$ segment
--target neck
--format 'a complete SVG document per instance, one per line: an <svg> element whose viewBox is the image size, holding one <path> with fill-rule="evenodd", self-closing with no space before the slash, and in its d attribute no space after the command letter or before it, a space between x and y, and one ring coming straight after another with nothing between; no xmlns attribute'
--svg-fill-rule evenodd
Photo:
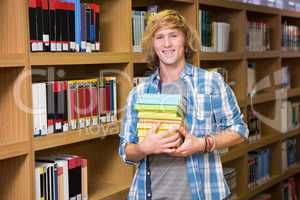
<svg viewBox="0 0 300 200"><path fill-rule="evenodd" d="M162 83L170 83L178 80L180 77L181 72L184 70L184 62L185 64L184 60L182 63L174 65L166 65L162 63L160 63L160 76Z"/></svg>

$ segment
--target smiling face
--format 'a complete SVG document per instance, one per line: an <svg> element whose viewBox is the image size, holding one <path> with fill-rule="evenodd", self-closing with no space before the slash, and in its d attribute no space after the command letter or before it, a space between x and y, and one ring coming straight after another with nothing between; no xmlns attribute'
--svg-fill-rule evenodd
<svg viewBox="0 0 300 200"><path fill-rule="evenodd" d="M179 66L183 66L185 61L184 52L185 41L185 37L183 32L177 29L167 28L160 28L154 35L154 39L153 37L154 42L153 44L155 52L159 59L159 62L161 67L166 66L171 66L175 67Z"/></svg>

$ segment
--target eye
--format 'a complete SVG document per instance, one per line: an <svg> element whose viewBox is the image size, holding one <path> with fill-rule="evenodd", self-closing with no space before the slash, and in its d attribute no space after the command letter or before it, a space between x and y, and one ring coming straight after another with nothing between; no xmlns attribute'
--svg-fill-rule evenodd
<svg viewBox="0 0 300 200"><path fill-rule="evenodd" d="M173 38L175 38L179 35L175 34L171 34L172 39Z"/></svg>
<svg viewBox="0 0 300 200"><path fill-rule="evenodd" d="M157 40L163 39L163 36L159 35L154 38Z"/></svg>

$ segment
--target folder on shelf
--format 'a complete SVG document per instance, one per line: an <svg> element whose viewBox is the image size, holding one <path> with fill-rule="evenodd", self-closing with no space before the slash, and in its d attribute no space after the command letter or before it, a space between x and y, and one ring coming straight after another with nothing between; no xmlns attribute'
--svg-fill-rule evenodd
<svg viewBox="0 0 300 200"><path fill-rule="evenodd" d="M56 0L49 0L49 16L50 14L49 20L49 24L50 40L50 50L51 52L55 52L57 51L56 32L56 3L55 5Z"/></svg>

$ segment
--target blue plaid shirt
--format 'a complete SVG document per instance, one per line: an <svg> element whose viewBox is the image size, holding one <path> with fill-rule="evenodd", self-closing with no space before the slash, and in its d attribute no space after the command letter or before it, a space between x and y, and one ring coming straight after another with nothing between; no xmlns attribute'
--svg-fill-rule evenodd
<svg viewBox="0 0 300 200"><path fill-rule="evenodd" d="M209 72L201 68L195 67L190 64L186 63L184 69L180 75L180 79L184 80L187 86L187 111L185 121L188 131L198 137L202 137L206 134L217 134L226 129L235 131L245 138L248 139L248 130L241 113L235 97L230 87L224 81L221 75L215 72ZM160 93L161 82L158 68L144 83L132 89L128 97L125 114L122 125L120 135L120 140L119 153L122 159L128 164L137 164L137 168L128 196L128 200L151 200L152 193L151 189L150 170L148 157L136 163L127 159L125 152L126 143L138 143L137 131L136 127L138 121L137 112L133 109L138 95L145 93ZM196 153L186 158L187 171L190 189L193 200L218 200L223 199L230 194L230 192L226 183L223 173L222 165L218 151L214 151L209 153Z"/></svg>

